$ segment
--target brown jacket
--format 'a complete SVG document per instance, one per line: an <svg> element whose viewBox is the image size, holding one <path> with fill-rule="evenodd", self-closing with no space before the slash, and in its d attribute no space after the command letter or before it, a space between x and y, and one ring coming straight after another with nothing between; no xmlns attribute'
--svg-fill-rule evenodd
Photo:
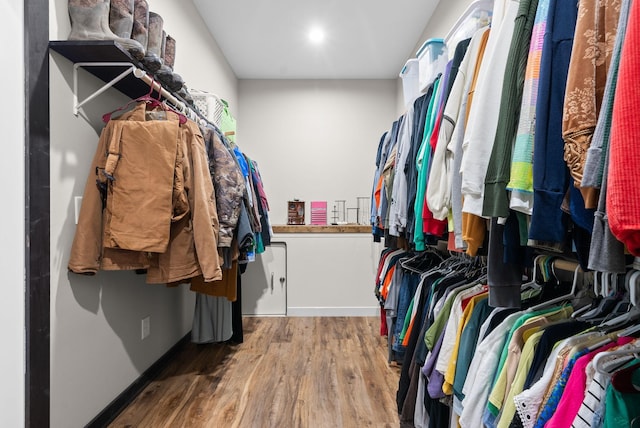
<svg viewBox="0 0 640 428"><path fill-rule="evenodd" d="M564 158L576 187L580 187L588 149L591 143L602 101L607 75L617 31L621 0L581 0L579 4L578 15L565 93L563 119ZM597 190L592 188L580 188L588 208L595 208L597 204Z"/></svg>
<svg viewBox="0 0 640 428"><path fill-rule="evenodd" d="M202 137L196 124L189 122L180 126L177 117L173 112L166 112L166 120L147 120L159 114L146 111L146 104L140 103L135 109L109 122L102 132L87 181L78 223L68 266L69 270L76 273L94 274L99 270L118 270L149 269L148 282L165 283L203 274L206 281L221 280L221 271L217 251L218 223L215 206L215 198Z"/></svg>

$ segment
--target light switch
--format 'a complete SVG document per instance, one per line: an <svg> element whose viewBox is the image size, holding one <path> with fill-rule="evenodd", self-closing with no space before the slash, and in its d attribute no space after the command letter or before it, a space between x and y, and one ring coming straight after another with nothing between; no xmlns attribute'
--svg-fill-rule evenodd
<svg viewBox="0 0 640 428"><path fill-rule="evenodd" d="M82 196L77 196L75 197L74 198L75 218L75 224L77 225L78 223L80 210L82 203Z"/></svg>

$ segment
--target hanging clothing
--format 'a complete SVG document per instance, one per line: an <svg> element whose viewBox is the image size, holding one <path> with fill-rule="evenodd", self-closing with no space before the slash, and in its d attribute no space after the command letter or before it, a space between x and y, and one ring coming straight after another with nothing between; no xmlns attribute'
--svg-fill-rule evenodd
<svg viewBox="0 0 640 428"><path fill-rule="evenodd" d="M604 2L596 2L589 0L580 0L577 23L565 95L563 120L564 158L567 163L575 187L581 188L586 208L595 208L597 201L597 192L591 188L582 188L583 168L599 114L618 25L621 0L611 0Z"/></svg>
<svg viewBox="0 0 640 428"><path fill-rule="evenodd" d="M200 293L196 293L196 298L194 316L191 334L191 342L200 344L225 342L230 339L233 334L232 317L232 302L225 298L208 296Z"/></svg>
<svg viewBox="0 0 640 428"><path fill-rule="evenodd" d="M440 220L447 219L451 206L451 193L452 189L451 182L454 174L452 162L454 154L449 146L461 106L465 83L467 78L465 74L468 62L462 63L472 39L466 39L459 43L456 49L451 69L451 75L447 87L447 101L442 116L442 122L438 134L438 140L434 155L432 172L429 176L426 195L427 204L435 219Z"/></svg>
<svg viewBox="0 0 640 428"><path fill-rule="evenodd" d="M213 129L207 127L203 133L209 161L209 170L213 181L216 200L216 208L218 216L220 229L218 247L229 248L238 222L245 189L243 177L235 158L223 144Z"/></svg>
<svg viewBox="0 0 640 428"><path fill-rule="evenodd" d="M463 201L461 188L462 184L461 168L463 155L463 143L469 112L471 108L476 85L490 32L488 26L476 31L473 37L467 54L461 65L459 74L465 76L465 80L461 83L463 90L460 107L448 150L452 152L453 162L451 184L451 208L452 212L455 248L464 249L468 247L467 254L474 257L484 240L485 227L483 219L476 218L476 229L469 220L469 214L462 213ZM464 225L467 225L466 231Z"/></svg>
<svg viewBox="0 0 640 428"><path fill-rule="evenodd" d="M429 144L431 153L427 171L422 211L422 226L423 232L427 235L439 238L445 233L447 226L445 219L435 219L430 209L427 200L429 181L429 177L435 175L441 175L442 171L439 164L434 164L434 155L437 147L439 131L442 121L442 116L445 104L449 94L446 92L449 85L452 62L450 61L447 65L439 83L439 96L435 113L436 114L434 124L429 137Z"/></svg>
<svg viewBox="0 0 640 428"><path fill-rule="evenodd" d="M538 95L538 86L542 54L549 11L550 0L539 0L534 22L527 62L520 114L511 166L510 180L506 188L511 191L510 208L528 215L532 215L533 205L533 149L536 118L536 111Z"/></svg>
<svg viewBox="0 0 640 428"><path fill-rule="evenodd" d="M541 60L533 158L534 204L529 231L530 245L537 246L556 251L563 248L567 232L567 219L561 207L569 184L569 172L563 157L564 143L562 139L562 110L577 15L578 4L577 0L565 1L551 0L549 6L549 15Z"/></svg>
<svg viewBox="0 0 640 428"><path fill-rule="evenodd" d="M511 156L516 136L522 98L527 61L533 27L539 0L520 0L516 17L504 74L504 78L494 140L484 180L484 191L482 215L486 217L500 217L505 218L509 216L509 200L506 189L507 184L510 178Z"/></svg>
<svg viewBox="0 0 640 428"><path fill-rule="evenodd" d="M614 97L617 84L621 51L625 37L631 2L630 0L621 0L618 26L610 64L604 91L600 113L598 119L591 143L587 152L583 173L582 182L582 186L600 188L602 184L604 173L605 162L604 158L609 146Z"/></svg>
<svg viewBox="0 0 640 428"><path fill-rule="evenodd" d="M423 212L429 166L432 151L429 142L432 131L434 126L438 108L438 103L440 96L440 90L441 77L437 77L434 83L433 95L430 101L425 120L424 132L421 144L415 159L417 174L417 186L416 197L414 205L415 223L413 242L417 251L424 251L426 247L423 225Z"/></svg>
<svg viewBox="0 0 640 428"><path fill-rule="evenodd" d="M640 121L635 111L635 107L640 96L640 89L637 84L640 56L637 51L637 42L640 38L640 7L639 3L632 3L624 44L621 55L619 74L613 109L613 118L611 134L609 170L607 188L606 206L610 229L616 238L625 244L629 251L635 256L640 256L640 245L638 221L640 217L640 192L637 173L640 167L636 138L640 129Z"/></svg>
<svg viewBox="0 0 640 428"><path fill-rule="evenodd" d="M471 109L464 139L464 154L461 167L462 175L462 193L464 198L463 211L478 216L482 216L484 193L484 185L487 169L496 133L500 100L496 95L502 93L503 84L509 49L514 33L515 21L519 7L519 2L495 0L494 13L492 20L492 30L489 37L485 54L486 58L483 62L479 73L478 84Z"/></svg>
<svg viewBox="0 0 640 428"><path fill-rule="evenodd" d="M99 270L123 270L148 269L147 281L153 283L165 283L184 280L202 274L206 281L220 280L222 276L217 250L219 224L214 201L211 197L214 193L203 140L197 125L190 121L180 125L174 113L162 110L168 120L146 120L146 103L140 103L136 108L109 122L103 131L91 166L68 267L74 273L95 273ZM119 247L118 240L111 238L111 219L116 219L114 232L130 230L137 233L148 228L127 222L140 219L153 224L160 218L162 210L146 216L140 214L148 200L153 201L161 195L170 209L161 222L165 224L149 233L155 243L147 248L147 240L139 237L130 249ZM126 186L128 181L134 186L152 184L152 188L132 192L139 198L134 205L119 205L120 186ZM149 162L149 152L141 152L145 147L141 141L173 145L173 149L161 149L156 146L150 150L157 157L165 157L165 162ZM136 179L145 164L154 167L147 175L164 181L158 182ZM157 246L158 241L165 235L169 238L166 246ZM162 179L155 175L157 170L167 170ZM136 215L126 215L126 210L135 207ZM162 253L152 253L148 256L147 250L162 250ZM119 188L113 192L116 180ZM119 156L127 152L127 157Z"/></svg>
<svg viewBox="0 0 640 428"><path fill-rule="evenodd" d="M409 152L404 167L405 174L408 185L406 203L406 224L405 237L412 247L415 233L415 213L414 208L417 195L417 189L418 173L415 161L421 144L425 126L425 120L432 96L434 95L434 88L432 82L427 88L424 95L420 97L415 101L414 106L413 128L411 134L411 143Z"/></svg>

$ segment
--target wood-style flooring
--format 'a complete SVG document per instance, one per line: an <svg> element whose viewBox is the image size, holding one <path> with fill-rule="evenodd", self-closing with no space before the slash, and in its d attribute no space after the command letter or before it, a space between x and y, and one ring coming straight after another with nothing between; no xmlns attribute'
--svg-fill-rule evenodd
<svg viewBox="0 0 640 428"><path fill-rule="evenodd" d="M189 345L171 365L138 396L110 426L115 427L151 427L282 428L307 427L320 428L399 427L395 401L400 368L387 364L386 338L379 335L379 318L315 318L281 317L276 318L244 318L244 343L239 345Z"/></svg>

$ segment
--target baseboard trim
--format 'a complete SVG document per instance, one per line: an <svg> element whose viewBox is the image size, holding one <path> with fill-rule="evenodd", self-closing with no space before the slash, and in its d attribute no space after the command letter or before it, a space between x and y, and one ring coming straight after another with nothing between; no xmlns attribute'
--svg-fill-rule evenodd
<svg viewBox="0 0 640 428"><path fill-rule="evenodd" d="M291 307L287 308L287 316L294 317L340 317L344 316L355 317L362 317L379 316L380 308L375 306L373 307Z"/></svg>
<svg viewBox="0 0 640 428"><path fill-rule="evenodd" d="M91 421L84 427L91 428L105 427L113 421L142 391L153 379L157 378L162 371L166 368L173 358L184 346L190 342L191 336L191 332L189 332L174 345L163 355L146 370L126 389L120 394L104 409Z"/></svg>

